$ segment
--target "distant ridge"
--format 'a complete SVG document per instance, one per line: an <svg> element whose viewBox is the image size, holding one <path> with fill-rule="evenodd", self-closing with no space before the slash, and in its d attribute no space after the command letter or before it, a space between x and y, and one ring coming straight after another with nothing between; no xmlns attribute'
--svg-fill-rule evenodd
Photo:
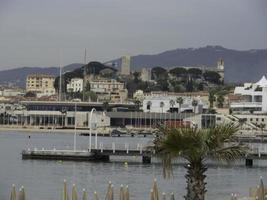
<svg viewBox="0 0 267 200"><path fill-rule="evenodd" d="M11 84L24 88L25 86L26 78L28 74L48 74L56 76L60 75L59 74L59 67L22 67L20 68L15 68L13 69L0 71L0 84L5 84L3 85ZM75 69L79 68L84 65L80 63L74 63L63 67L63 71L65 72L67 71L71 71Z"/></svg>
<svg viewBox="0 0 267 200"><path fill-rule="evenodd" d="M267 49L251 50L246 50L242 51L238 50L228 49L221 46L205 46L207 47L196 48L178 49L166 51L158 54L150 55L138 55L131 58L131 68L139 70L143 67L150 67L161 66L167 68L175 66L195 66L204 65L212 67L212 66L216 66L217 60L221 58L225 61L225 82L234 82L239 83L247 81L256 81L260 79L263 74L267 75ZM117 62L120 66L120 61L121 60L117 59L110 62Z"/></svg>
<svg viewBox="0 0 267 200"><path fill-rule="evenodd" d="M225 62L225 81L239 83L251 81L258 81L263 75L267 75L267 49L255 49L242 51L238 50L228 49L221 46L207 46L199 48L180 48L173 50L169 50L158 54L150 55L142 55L132 56L131 61L131 70L139 70L144 67L150 67L161 66L167 68L178 66L201 66L203 65L213 67L211 66L216 66L217 60L222 58ZM53 67L44 68L36 67L23 67L13 69L0 71L0 84L4 84L11 83L21 87L25 87L25 80L27 75L33 73L43 73L58 76L59 74L59 67ZM78 68L84 65L80 63L74 63L64 67L64 71L71 71ZM107 63L117 62L120 66L120 59L115 59Z"/></svg>

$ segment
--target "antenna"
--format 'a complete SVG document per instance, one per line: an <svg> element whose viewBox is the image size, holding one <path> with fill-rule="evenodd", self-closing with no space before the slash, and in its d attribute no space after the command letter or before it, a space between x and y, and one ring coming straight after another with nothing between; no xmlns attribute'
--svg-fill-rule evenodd
<svg viewBox="0 0 267 200"><path fill-rule="evenodd" d="M86 58L87 54L86 56L87 50L85 47L84 58L84 67L83 71L84 69L83 74L84 78L83 76L84 80L83 78L83 102L85 99L85 83L84 79L85 80L86 73L86 69L87 59Z"/></svg>
<svg viewBox="0 0 267 200"><path fill-rule="evenodd" d="M85 47L84 58L84 64L87 64L87 60L86 58L87 54L86 56L87 50Z"/></svg>
<svg viewBox="0 0 267 200"><path fill-rule="evenodd" d="M59 79L59 95L58 100L61 101L62 89L62 76L61 61L61 50L59 53L59 68L60 72Z"/></svg>

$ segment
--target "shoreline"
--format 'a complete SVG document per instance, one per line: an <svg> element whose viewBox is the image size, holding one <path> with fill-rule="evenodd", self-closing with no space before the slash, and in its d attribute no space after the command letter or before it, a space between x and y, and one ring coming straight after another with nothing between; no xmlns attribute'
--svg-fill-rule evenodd
<svg viewBox="0 0 267 200"><path fill-rule="evenodd" d="M1 127L0 125L0 134L4 132L10 132L15 131L19 133L26 134L36 133L36 134L40 133L41 134L56 134L54 133L61 134L74 134L75 132L75 130L73 129L46 129L32 128L28 128L10 127ZM89 130L84 130L78 129L76 130L77 134L88 134L89 132ZM111 136L108 134L98 133L98 136ZM93 132L92 135L95 135Z"/></svg>

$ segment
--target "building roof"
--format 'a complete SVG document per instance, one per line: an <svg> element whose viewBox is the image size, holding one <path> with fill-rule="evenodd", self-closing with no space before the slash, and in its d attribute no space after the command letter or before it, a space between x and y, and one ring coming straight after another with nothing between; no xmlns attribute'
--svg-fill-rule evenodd
<svg viewBox="0 0 267 200"><path fill-rule="evenodd" d="M55 78L55 76L54 75L46 74L30 74L26 77L28 78L32 77L30 78L38 78L36 77L41 78Z"/></svg>
<svg viewBox="0 0 267 200"><path fill-rule="evenodd" d="M264 76L255 84L261 87L266 87L267 85L267 80L265 76Z"/></svg>

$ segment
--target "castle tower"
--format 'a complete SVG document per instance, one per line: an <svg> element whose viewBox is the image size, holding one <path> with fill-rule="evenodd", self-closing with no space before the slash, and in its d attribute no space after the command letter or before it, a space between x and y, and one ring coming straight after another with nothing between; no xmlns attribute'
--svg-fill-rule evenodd
<svg viewBox="0 0 267 200"><path fill-rule="evenodd" d="M123 56L121 59L121 74L124 75L130 75L130 56Z"/></svg>
<svg viewBox="0 0 267 200"><path fill-rule="evenodd" d="M221 77L221 81L224 82L224 63L223 59L219 59L217 63L217 70L216 70Z"/></svg>

